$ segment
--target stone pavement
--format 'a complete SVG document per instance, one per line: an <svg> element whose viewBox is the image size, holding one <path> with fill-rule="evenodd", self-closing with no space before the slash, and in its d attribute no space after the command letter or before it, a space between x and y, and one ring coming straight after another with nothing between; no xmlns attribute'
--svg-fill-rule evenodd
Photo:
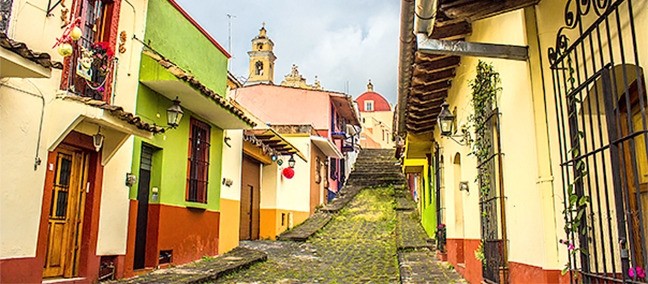
<svg viewBox="0 0 648 284"><path fill-rule="evenodd" d="M266 262L258 263L245 270L241 270L218 279L213 283L464 283L460 276L446 265L436 260L424 231L413 212L401 212L395 210L395 196L393 186L384 188L367 188L362 191L344 208L339 211L324 228L304 242L282 241L259 241L243 242L242 246L266 252L269 258ZM401 236L402 241L397 241L397 235ZM400 212L406 217L399 219ZM408 241L409 237L415 241Z"/></svg>
<svg viewBox="0 0 648 284"><path fill-rule="evenodd" d="M347 205L362 188L358 186L345 186L340 192L337 197L328 204L319 209L316 213L301 224L294 228L281 234L278 238L280 240L305 241L314 234L328 224L332 217L332 213L336 213Z"/></svg>
<svg viewBox="0 0 648 284"><path fill-rule="evenodd" d="M261 251L242 247L238 247L233 250L221 256L210 258L203 258L202 260L180 266L156 270L150 273L124 280L111 282L112 283L136 284L141 283L202 283L214 280L223 275L232 271L245 268L257 262L264 261L267 259L267 254Z"/></svg>

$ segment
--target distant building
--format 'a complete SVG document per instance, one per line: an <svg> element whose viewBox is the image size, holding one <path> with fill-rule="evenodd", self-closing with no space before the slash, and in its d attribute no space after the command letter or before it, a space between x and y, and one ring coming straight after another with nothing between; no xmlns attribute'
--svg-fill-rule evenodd
<svg viewBox="0 0 648 284"><path fill-rule="evenodd" d="M374 92L373 85L370 80L367 86L367 91L360 95L356 100L361 116L362 130L360 138L360 144L362 148L392 148L394 145L391 135L392 131L393 111L391 105L383 96L378 93Z"/></svg>

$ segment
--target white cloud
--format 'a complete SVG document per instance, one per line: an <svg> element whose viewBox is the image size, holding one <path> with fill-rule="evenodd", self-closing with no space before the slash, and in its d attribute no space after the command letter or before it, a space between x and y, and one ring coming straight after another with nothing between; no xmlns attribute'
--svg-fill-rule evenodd
<svg viewBox="0 0 648 284"><path fill-rule="evenodd" d="M275 43L276 64L275 83L280 82L285 74L289 73L292 64L298 65L301 73L311 84L317 74L324 88L344 92L348 82L350 94L355 97L364 92L368 78L372 80L376 90L393 103L396 101L397 60L398 54L399 2L386 0L335 0L323 1L255 0L230 1L220 0L203 1L177 0L181 5L208 31L226 48L228 48L227 13L236 16L232 20L232 51L231 70L237 75L247 76L248 60L247 53L250 49L250 40L257 34L262 22L266 22L269 36Z"/></svg>

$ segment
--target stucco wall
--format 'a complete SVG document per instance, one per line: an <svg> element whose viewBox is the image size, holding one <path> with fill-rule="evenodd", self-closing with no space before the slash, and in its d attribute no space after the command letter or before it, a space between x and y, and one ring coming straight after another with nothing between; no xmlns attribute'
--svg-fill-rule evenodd
<svg viewBox="0 0 648 284"><path fill-rule="evenodd" d="M0 190L0 258L31 257L35 255L41 210L45 172L47 168L47 151L54 149L65 133L84 115L90 117L104 115L98 109L55 98L61 79L61 71L53 70L49 79L6 79L2 83L21 89L28 93L15 91L0 85L0 116L5 122L0 127L0 155L4 161L11 160L12 164L0 163L0 183L4 185ZM128 189L124 184L125 173L130 171L130 159L132 155L132 143L125 143L105 166L101 200L97 254L125 254L126 224L128 217ZM44 9L49 4L47 0L26 1L14 0L8 36L26 43L32 50L49 53L55 61L64 61L52 46L61 33L60 6L53 10L54 17L46 17ZM140 45L133 42L130 38L135 35L141 38L143 34L143 25L147 1L131 1L134 6L122 5L120 12L119 31L125 31L128 36L125 53L116 53L119 63L115 88L114 104L132 112L134 108ZM45 97L45 114L38 155L43 160L37 171L33 169L37 143L42 103L38 96ZM107 137L106 143L110 143L111 138Z"/></svg>
<svg viewBox="0 0 648 284"><path fill-rule="evenodd" d="M370 137L374 141L380 144L381 148L390 149L394 147L394 144L392 140L392 131L393 111L376 111L374 112L361 112L362 126L362 130L361 135ZM385 130L387 136L383 136L383 131L381 130ZM361 146L363 143L361 139Z"/></svg>
<svg viewBox="0 0 648 284"><path fill-rule="evenodd" d="M222 96L226 96L227 74L226 69L228 57L218 48L195 26L188 20L167 0L149 2L145 41L155 50L185 70L189 70L203 84ZM214 70L223 70L220 73Z"/></svg>
<svg viewBox="0 0 648 284"><path fill-rule="evenodd" d="M133 159L133 172L139 172L139 161L141 153L141 141L145 142L161 149L161 168L152 170L160 173L159 184L151 183L151 187L157 186L159 190L158 200L152 200L148 202L170 205L183 206L196 206L193 202L186 201L186 190L187 180L190 124L191 118L195 118L210 125L210 144L207 199L207 210L218 211L220 199L223 137L223 130L203 119L194 115L189 109L183 109L184 114L179 126L164 133L155 136L151 139L144 139L136 138ZM138 96L138 105L137 114L160 125L166 125L166 109L173 103L146 86L140 85ZM132 186L131 191L131 197L136 196L137 186Z"/></svg>
<svg viewBox="0 0 648 284"><path fill-rule="evenodd" d="M542 224L543 220L537 213L541 208L541 196L536 189L537 167L534 126L533 106L528 62L494 59L481 59L494 65L494 70L500 73L502 91L497 100L501 116L501 138L503 157L503 171L508 235L509 261L538 265L542 265L542 254L545 249L542 236L543 230L542 226L531 226L527 224ZM452 167L452 160L445 162L445 172L446 176L445 185L446 208L454 208L455 204L463 204L461 212L454 210L447 210L447 220L462 219L455 214L463 214L464 228L458 228L450 221L448 225L448 238L480 239L479 193L477 184L473 181L477 175L475 156L468 156L469 148L457 144L447 139L439 139L445 158L454 157L458 152L461 156L461 168ZM526 45L523 10L513 12L473 23L473 32L468 40L474 42L483 42L522 45ZM449 93L448 104L457 107L457 120L459 127L467 121L467 117L472 111L471 100L469 83L476 75L475 68L479 59L471 57L463 57ZM470 193L454 194L458 189L457 181L469 181ZM455 170L460 170L461 174L455 178ZM529 246L530 242L539 245Z"/></svg>
<svg viewBox="0 0 648 284"><path fill-rule="evenodd" d="M316 129L330 129L330 101L329 94L325 92L308 90L277 86L257 85L234 90L232 97L245 108L265 122L275 124L310 124Z"/></svg>

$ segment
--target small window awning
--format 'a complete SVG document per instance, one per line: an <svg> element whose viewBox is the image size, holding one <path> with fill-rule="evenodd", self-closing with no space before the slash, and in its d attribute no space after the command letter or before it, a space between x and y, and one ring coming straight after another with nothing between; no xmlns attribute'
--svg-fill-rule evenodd
<svg viewBox="0 0 648 284"><path fill-rule="evenodd" d="M343 158L343 156L341 152L337 149L336 145L332 143L329 139L323 137L317 136L310 136L310 138L313 143L317 147L328 157L331 157L339 159Z"/></svg>
<svg viewBox="0 0 648 284"><path fill-rule="evenodd" d="M304 155L293 145L289 142L281 135L272 129L252 129L244 131L244 140L250 142L254 144L258 147L264 148L264 152L268 152L269 153L273 151L281 155L296 155L300 158L305 162L307 161Z"/></svg>
<svg viewBox="0 0 648 284"><path fill-rule="evenodd" d="M195 77L172 62L153 52L147 50L143 52L142 61L142 71L140 75L140 82L168 99L173 100L177 97L181 102L182 106L199 115L215 125L222 129L249 129L257 125L254 121L244 113L241 109L227 101L228 100L203 84Z"/></svg>

